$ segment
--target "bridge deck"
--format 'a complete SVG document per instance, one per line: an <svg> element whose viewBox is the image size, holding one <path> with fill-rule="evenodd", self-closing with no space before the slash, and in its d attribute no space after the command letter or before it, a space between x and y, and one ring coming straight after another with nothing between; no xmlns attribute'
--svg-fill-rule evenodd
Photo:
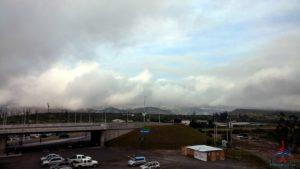
<svg viewBox="0 0 300 169"><path fill-rule="evenodd" d="M80 132L85 131L106 130L110 130L131 129L140 128L146 125L166 125L166 123L156 123L153 122L149 123L66 123L44 124L36 124L14 125L6 125L0 126L0 135L4 135L25 134L42 133L59 132Z"/></svg>

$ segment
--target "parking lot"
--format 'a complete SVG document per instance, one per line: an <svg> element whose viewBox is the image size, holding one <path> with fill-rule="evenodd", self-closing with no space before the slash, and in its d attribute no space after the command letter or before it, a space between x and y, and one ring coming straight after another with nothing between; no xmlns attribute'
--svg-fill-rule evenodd
<svg viewBox="0 0 300 169"><path fill-rule="evenodd" d="M128 149L110 148L88 147L89 148L63 149L52 151L39 151L23 152L22 156L10 157L4 157L0 158L0 169L21 169L25 168L32 169L46 169L40 166L40 157L47 155L49 153L55 153L59 154L65 158L72 156L74 154L82 154L90 156L97 161L101 164L96 168L107 169L122 169L131 168L127 166L128 156L137 155L144 155L148 161L154 160L159 161L162 169L196 169L200 168L219 169L247 169L254 168L247 164L229 159L227 159L224 161L204 162L194 159L187 157L181 155L179 150L140 150ZM135 168L140 168L138 167L132 167Z"/></svg>

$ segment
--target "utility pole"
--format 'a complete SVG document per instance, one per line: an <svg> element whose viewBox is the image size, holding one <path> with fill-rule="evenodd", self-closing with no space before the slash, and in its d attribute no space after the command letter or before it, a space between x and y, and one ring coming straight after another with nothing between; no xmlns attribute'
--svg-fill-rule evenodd
<svg viewBox="0 0 300 169"><path fill-rule="evenodd" d="M50 105L51 104L47 103L48 112L49 114Z"/></svg>
<svg viewBox="0 0 300 169"><path fill-rule="evenodd" d="M91 123L91 111L87 112L89 113L89 123Z"/></svg>
<svg viewBox="0 0 300 169"><path fill-rule="evenodd" d="M7 105L5 108L4 120L4 124L5 126L7 124L8 112L9 114L8 110Z"/></svg>
<svg viewBox="0 0 300 169"><path fill-rule="evenodd" d="M228 145L228 137L229 139L228 135L229 125L228 115L227 114L226 123L226 128L228 129L226 129L227 143Z"/></svg>
<svg viewBox="0 0 300 169"><path fill-rule="evenodd" d="M159 124L160 122L160 110L159 112Z"/></svg>
<svg viewBox="0 0 300 169"><path fill-rule="evenodd" d="M216 143L218 140L218 125L216 125Z"/></svg>
<svg viewBox="0 0 300 169"><path fill-rule="evenodd" d="M1 106L1 108L2 122L3 123L2 127L4 130L4 126L6 125L6 111L7 113L6 109L4 112Z"/></svg>
<svg viewBox="0 0 300 169"><path fill-rule="evenodd" d="M36 118L36 125L38 122L38 110L35 110Z"/></svg>
<svg viewBox="0 0 300 169"><path fill-rule="evenodd" d="M67 119L67 123L69 123L70 117L69 113L66 109Z"/></svg>
<svg viewBox="0 0 300 169"><path fill-rule="evenodd" d="M0 108L0 111L2 119L2 124L3 122L2 128L4 128L4 112L2 110L2 105Z"/></svg>
<svg viewBox="0 0 300 169"><path fill-rule="evenodd" d="M26 111L28 110L23 109L24 118L23 119L23 125L27 124L26 123Z"/></svg>
<svg viewBox="0 0 300 169"><path fill-rule="evenodd" d="M216 119L215 114L213 114L214 122L214 146L216 146Z"/></svg>
<svg viewBox="0 0 300 169"><path fill-rule="evenodd" d="M23 133L22 135L21 144L23 144L24 138L24 133L23 132L24 132L23 129L24 129L26 122L26 111L28 110L23 109L24 117L23 121L24 119L23 124L24 127L22 128L22 134Z"/></svg>
<svg viewBox="0 0 300 169"><path fill-rule="evenodd" d="M82 123L82 112L80 112L80 123Z"/></svg>
<svg viewBox="0 0 300 169"><path fill-rule="evenodd" d="M126 119L126 123L128 123L128 117L129 111L127 109L127 113L126 117L127 115Z"/></svg>
<svg viewBox="0 0 300 169"><path fill-rule="evenodd" d="M145 120L146 112L145 105L146 103L145 102L146 96L144 96L144 107L143 120L145 125Z"/></svg>
<svg viewBox="0 0 300 169"><path fill-rule="evenodd" d="M161 111L160 107L160 103L158 106L159 110L158 115L158 121L160 124L160 109Z"/></svg>
<svg viewBox="0 0 300 169"><path fill-rule="evenodd" d="M230 146L232 143L232 134L233 126L231 120L232 119L229 119L230 123L229 122L230 128Z"/></svg>

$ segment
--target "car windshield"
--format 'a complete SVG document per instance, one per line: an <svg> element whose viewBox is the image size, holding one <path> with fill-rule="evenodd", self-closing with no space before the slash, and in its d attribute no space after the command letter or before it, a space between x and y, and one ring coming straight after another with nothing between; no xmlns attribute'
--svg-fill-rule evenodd
<svg viewBox="0 0 300 169"><path fill-rule="evenodd" d="M74 155L69 158L71 159L76 159L76 157L78 156Z"/></svg>
<svg viewBox="0 0 300 169"><path fill-rule="evenodd" d="M55 157L55 155L49 155L45 158L48 159Z"/></svg>
<svg viewBox="0 0 300 169"><path fill-rule="evenodd" d="M50 159L50 161L56 161L57 159L58 158L54 158Z"/></svg>
<svg viewBox="0 0 300 169"><path fill-rule="evenodd" d="M49 157L53 155L54 154L48 154L46 157L48 158Z"/></svg>
<svg viewBox="0 0 300 169"><path fill-rule="evenodd" d="M144 160L144 157L135 157L134 160L137 161Z"/></svg>

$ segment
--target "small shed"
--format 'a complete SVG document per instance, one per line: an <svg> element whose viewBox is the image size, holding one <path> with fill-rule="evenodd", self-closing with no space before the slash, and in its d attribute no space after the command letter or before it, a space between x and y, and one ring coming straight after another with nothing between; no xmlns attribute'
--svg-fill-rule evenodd
<svg viewBox="0 0 300 169"><path fill-rule="evenodd" d="M182 150L182 154L186 156L192 157L203 161L209 161L224 160L225 158L224 150L220 148L208 146L206 145L193 145L195 146L191 146L183 147Z"/></svg>

